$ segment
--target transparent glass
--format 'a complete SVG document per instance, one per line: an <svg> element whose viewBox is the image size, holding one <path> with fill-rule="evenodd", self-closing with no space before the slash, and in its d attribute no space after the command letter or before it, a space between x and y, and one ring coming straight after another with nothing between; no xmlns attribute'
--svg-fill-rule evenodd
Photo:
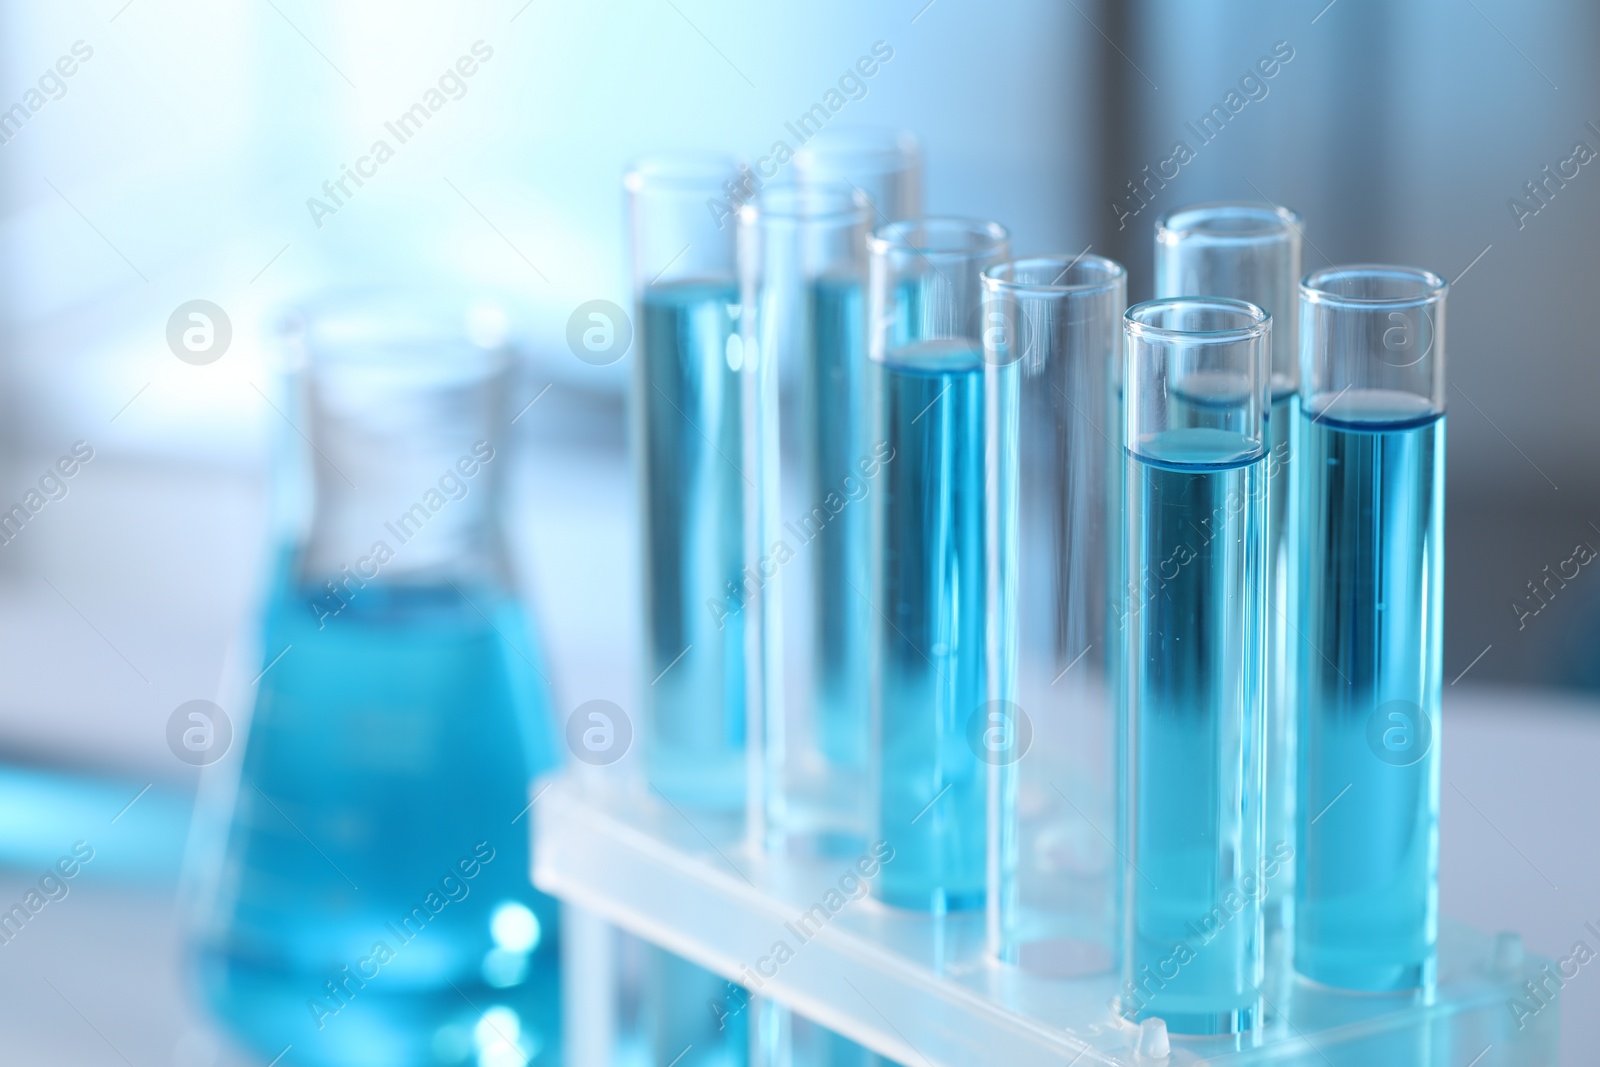
<svg viewBox="0 0 1600 1067"><path fill-rule="evenodd" d="M631 446L637 482L644 625L638 730L648 787L694 823L711 831L743 821L746 809L748 712L754 680L746 668L756 653L747 602L758 593L745 519L756 483L742 418L754 380L745 371L735 209L750 185L733 159L716 156L677 155L642 160L626 176L638 340L630 398ZM641 1010L655 1063L687 1067L727 1067L748 1062L748 1026L743 1012L729 1024L707 1005L749 999L731 983L660 948L650 949Z"/></svg>
<svg viewBox="0 0 1600 1067"><path fill-rule="evenodd" d="M1299 362L1297 322L1303 222L1298 214L1284 207L1246 203L1218 203L1190 206L1165 215L1156 222L1155 298L1186 296L1221 297L1255 303L1272 318L1271 394L1274 399L1295 392L1299 381Z"/></svg>
<svg viewBox="0 0 1600 1067"><path fill-rule="evenodd" d="M869 127L827 128L807 141L794 155L796 182L800 186L846 184L863 194L873 209L873 226L920 216L922 209L922 163L919 141L910 131Z"/></svg>
<svg viewBox="0 0 1600 1067"><path fill-rule="evenodd" d="M1302 649L1298 685L1300 748L1294 967L1300 974L1329 986L1372 991L1410 989L1432 984L1438 926L1438 843L1444 483L1445 282L1430 272L1403 267L1347 266L1314 272L1301 285L1302 408L1299 431L1305 461L1298 503L1302 532L1296 543Z"/></svg>
<svg viewBox="0 0 1600 1067"><path fill-rule="evenodd" d="M1301 274L1301 219L1287 208L1259 204L1221 203L1186 207L1162 217L1157 224L1154 297L1203 296L1244 300L1263 308L1272 318L1270 409L1267 416L1267 511L1266 544L1268 595L1267 632L1266 829L1266 849L1294 850L1295 755L1292 657L1295 647L1291 595L1295 517L1294 510L1299 399L1298 284ZM1288 969L1288 930L1292 927L1293 865L1283 864L1264 904L1269 980L1268 1003L1275 1003Z"/></svg>
<svg viewBox="0 0 1600 1067"><path fill-rule="evenodd" d="M862 501L875 487L882 459L869 448L865 426L866 252L869 206L849 185L771 188L741 213L745 356L755 380L745 424L757 453L757 579L763 760L753 816L763 821L759 835L767 847L854 856L864 847L867 830L866 771L871 731L867 700L867 505Z"/></svg>
<svg viewBox="0 0 1600 1067"><path fill-rule="evenodd" d="M631 401L631 441L638 494L644 629L638 730L649 786L675 803L734 816L745 807L747 695L745 598L753 591L746 577L743 515L755 478L745 467L742 433L743 345L736 259L736 221L712 206L741 175L732 159L688 156L645 160L626 175L638 328Z"/></svg>
<svg viewBox="0 0 1600 1067"><path fill-rule="evenodd" d="M1126 274L1121 265L1100 256L1044 256L1001 264L984 272L984 341L991 363L1015 359L1019 381L1016 529L1018 580L1016 587L1017 676L1014 721L987 735L995 785L989 817L997 890L989 901L993 952L1033 972L1063 977L1105 972L1114 965L1117 861L1113 846L1116 821L1115 743L1117 716L1110 600L1119 590L1108 565L1120 537L1121 449L1116 439L1114 378L1123 347L1122 314L1126 306Z"/></svg>
<svg viewBox="0 0 1600 1067"><path fill-rule="evenodd" d="M397 1065L496 1061L495 1056L557 1064L561 1056L557 908L529 885L529 827L514 820L527 805L530 781L559 764L538 641L512 589L502 533L503 486L512 452L506 404L512 367L503 316L487 306L453 313L398 296L347 302L299 318L287 338L300 365L296 411L304 412L307 476L284 480L313 490L306 521L277 553L261 633L254 706L218 871L210 878L195 951L198 985L216 1015L265 1061L292 1045L296 1063Z"/></svg>
<svg viewBox="0 0 1600 1067"><path fill-rule="evenodd" d="M871 494L870 664L873 725L872 795L875 839L887 842L897 857L872 884L875 895L895 906L934 911L981 907L986 897L988 762L979 756L991 704L1013 697L1007 671L1014 671L1014 649L1009 647L1007 587L1016 578L1005 540L1014 538L1017 366L1014 357L999 365L984 357L980 273L1008 256L1009 235L998 224L956 219L916 219L885 225L870 238L869 322L872 369L871 446L884 457L877 490Z"/></svg>
<svg viewBox="0 0 1600 1067"><path fill-rule="evenodd" d="M1124 939L1120 1010L1131 1019L1161 1018L1174 1034L1246 1035L1260 1024L1263 959L1262 899L1277 869L1262 848L1266 479L1265 444L1271 321L1261 308L1232 299L1178 298L1135 305L1124 316L1127 341L1126 533L1129 581L1123 631L1126 684L1123 851Z"/></svg>

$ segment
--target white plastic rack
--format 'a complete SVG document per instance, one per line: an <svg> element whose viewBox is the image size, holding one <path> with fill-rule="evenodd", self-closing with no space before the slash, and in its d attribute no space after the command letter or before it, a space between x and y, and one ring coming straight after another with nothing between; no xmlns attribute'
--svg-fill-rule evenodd
<svg viewBox="0 0 1600 1067"><path fill-rule="evenodd" d="M550 782L535 805L535 881L540 888L735 982L761 985L754 991L901 1064L913 1067L1175 1067L1200 1064L1311 1067L1543 1067L1557 1063L1556 1005L1520 1019L1510 1005L1529 1002L1526 983L1540 981L1547 961L1525 956L1516 935L1490 936L1446 922L1439 938L1437 987L1428 995L1354 995L1298 984L1272 1006L1278 1009L1254 1048L1238 1048L1226 1039L1167 1038L1158 1028L1122 1022L1109 1008L1117 984L1112 974L1073 979L1045 978L996 961L986 954L982 914L935 917L887 909L868 897L850 896L847 859L817 861L753 853L738 829L645 798L619 796L571 775Z"/></svg>

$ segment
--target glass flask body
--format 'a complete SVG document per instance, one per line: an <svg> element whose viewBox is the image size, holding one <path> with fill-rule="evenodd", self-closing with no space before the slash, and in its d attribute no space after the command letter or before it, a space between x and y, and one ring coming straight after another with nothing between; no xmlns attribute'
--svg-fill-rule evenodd
<svg viewBox="0 0 1600 1067"><path fill-rule="evenodd" d="M511 369L499 313L478 307L460 321L382 298L301 319L289 345L301 358L294 401L305 421L313 497L307 527L277 550L262 624L252 712L219 867L211 881L196 951L197 976L210 1007L255 1052L291 1064L555 1063L561 1054L557 905L530 885L529 826L521 820L532 779L557 767L547 685L535 633L513 590L501 531L502 486L512 450L503 402Z"/></svg>

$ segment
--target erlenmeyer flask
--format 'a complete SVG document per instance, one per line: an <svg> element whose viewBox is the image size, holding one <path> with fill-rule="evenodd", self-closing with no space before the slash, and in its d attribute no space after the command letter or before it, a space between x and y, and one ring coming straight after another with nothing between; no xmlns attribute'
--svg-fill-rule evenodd
<svg viewBox="0 0 1600 1067"><path fill-rule="evenodd" d="M501 527L502 491L511 450L505 317L487 308L437 317L418 301L363 301L299 319L288 348L299 357L294 420L308 447L310 513L279 554L265 610L251 720L219 867L211 877L197 943L197 978L212 1009L256 1052L288 1065L539 1064L560 1062L557 904L529 883L529 782L558 764L539 646L512 589Z"/></svg>

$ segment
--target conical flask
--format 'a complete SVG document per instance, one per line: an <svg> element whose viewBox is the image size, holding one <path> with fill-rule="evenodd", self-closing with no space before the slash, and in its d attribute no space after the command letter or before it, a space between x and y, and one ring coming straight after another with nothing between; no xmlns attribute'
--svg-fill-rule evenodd
<svg viewBox="0 0 1600 1067"><path fill-rule="evenodd" d="M203 997L239 1040L266 1059L289 1065L540 1064L559 1062L558 905L530 885L529 783L558 764L546 674L534 629L514 592L502 528L505 483L511 456L511 360L503 316L488 306L438 313L424 300L397 297L356 300L297 317L287 335L295 385L280 411L298 439L305 473L276 480L303 489L303 519L281 541L264 609L246 745L198 918L194 968Z"/></svg>

